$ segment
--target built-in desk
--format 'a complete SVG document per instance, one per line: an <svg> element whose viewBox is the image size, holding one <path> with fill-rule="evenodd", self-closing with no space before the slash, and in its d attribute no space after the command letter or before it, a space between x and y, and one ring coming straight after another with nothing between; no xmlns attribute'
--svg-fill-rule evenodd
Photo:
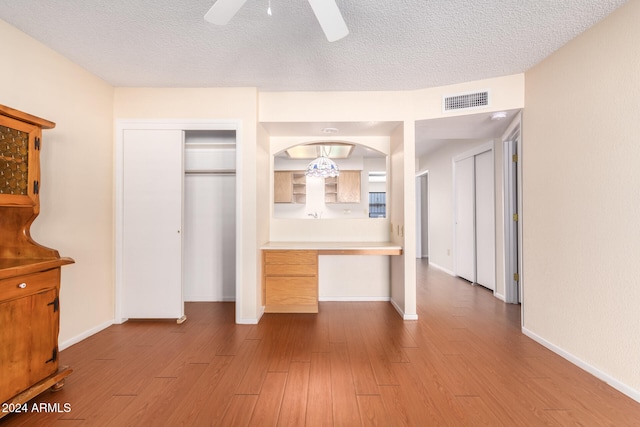
<svg viewBox="0 0 640 427"><path fill-rule="evenodd" d="M265 313L318 313L318 256L323 255L402 255L402 246L388 242L269 242L262 247L262 269L263 273L262 292L262 301L265 306Z"/></svg>

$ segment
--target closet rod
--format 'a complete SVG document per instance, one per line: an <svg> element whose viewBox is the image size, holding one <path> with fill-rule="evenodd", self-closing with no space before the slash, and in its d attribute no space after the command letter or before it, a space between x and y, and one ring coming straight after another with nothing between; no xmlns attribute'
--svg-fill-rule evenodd
<svg viewBox="0 0 640 427"><path fill-rule="evenodd" d="M186 172L185 170L185 175L224 175L235 176L236 172L235 171L223 170L187 170Z"/></svg>

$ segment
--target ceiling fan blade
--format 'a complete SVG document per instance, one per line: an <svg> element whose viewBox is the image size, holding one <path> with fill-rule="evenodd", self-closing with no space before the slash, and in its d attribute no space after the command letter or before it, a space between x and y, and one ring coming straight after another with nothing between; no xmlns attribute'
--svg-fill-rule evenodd
<svg viewBox="0 0 640 427"><path fill-rule="evenodd" d="M329 42L336 41L344 37L349 33L348 29L335 0L308 0L320 25L322 28Z"/></svg>
<svg viewBox="0 0 640 427"><path fill-rule="evenodd" d="M216 1L204 17L205 20L214 24L221 25L226 25L244 4L248 0L216 0Z"/></svg>

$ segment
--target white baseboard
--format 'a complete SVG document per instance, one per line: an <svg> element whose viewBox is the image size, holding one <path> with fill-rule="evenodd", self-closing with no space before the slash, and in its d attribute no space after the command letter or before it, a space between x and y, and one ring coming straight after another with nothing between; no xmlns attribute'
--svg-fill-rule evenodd
<svg viewBox="0 0 640 427"><path fill-rule="evenodd" d="M103 330L114 324L114 319L103 323L82 333L63 342L59 343L59 351L64 350L81 341Z"/></svg>
<svg viewBox="0 0 640 427"><path fill-rule="evenodd" d="M640 402L640 391L633 388L595 367L548 341L522 326L522 333L545 347L598 378L617 390L638 402Z"/></svg>
<svg viewBox="0 0 640 427"><path fill-rule="evenodd" d="M430 262L429 261L429 265L442 271L452 276L455 276L455 273L452 271L440 266L437 264Z"/></svg>
<svg viewBox="0 0 640 427"><path fill-rule="evenodd" d="M411 314L406 314L402 308L392 299L390 301L392 305L400 315L401 316L403 320L418 320L418 316L417 314L409 315Z"/></svg>
<svg viewBox="0 0 640 427"><path fill-rule="evenodd" d="M327 296L323 297L318 297L320 302L326 301L343 302L363 302L390 301L390 297L372 297L350 296Z"/></svg>
<svg viewBox="0 0 640 427"><path fill-rule="evenodd" d="M260 318L243 318L241 319L236 319L236 324L249 325L253 325L258 324Z"/></svg>
<svg viewBox="0 0 640 427"><path fill-rule="evenodd" d="M506 300L506 299L505 295L504 295L496 292L495 291L494 296L497 298L503 301L504 303Z"/></svg>
<svg viewBox="0 0 640 427"><path fill-rule="evenodd" d="M258 324L261 318L264 314L265 307L261 306L258 311L257 316L256 318L240 318L236 317L236 319L235 323L238 324L242 324L249 325Z"/></svg>

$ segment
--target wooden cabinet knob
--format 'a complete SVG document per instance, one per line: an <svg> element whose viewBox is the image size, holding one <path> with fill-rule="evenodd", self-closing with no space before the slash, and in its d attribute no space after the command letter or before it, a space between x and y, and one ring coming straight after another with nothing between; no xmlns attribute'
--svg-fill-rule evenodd
<svg viewBox="0 0 640 427"><path fill-rule="evenodd" d="M21 289L25 289L27 286L28 285L24 282L17 285L17 287Z"/></svg>

